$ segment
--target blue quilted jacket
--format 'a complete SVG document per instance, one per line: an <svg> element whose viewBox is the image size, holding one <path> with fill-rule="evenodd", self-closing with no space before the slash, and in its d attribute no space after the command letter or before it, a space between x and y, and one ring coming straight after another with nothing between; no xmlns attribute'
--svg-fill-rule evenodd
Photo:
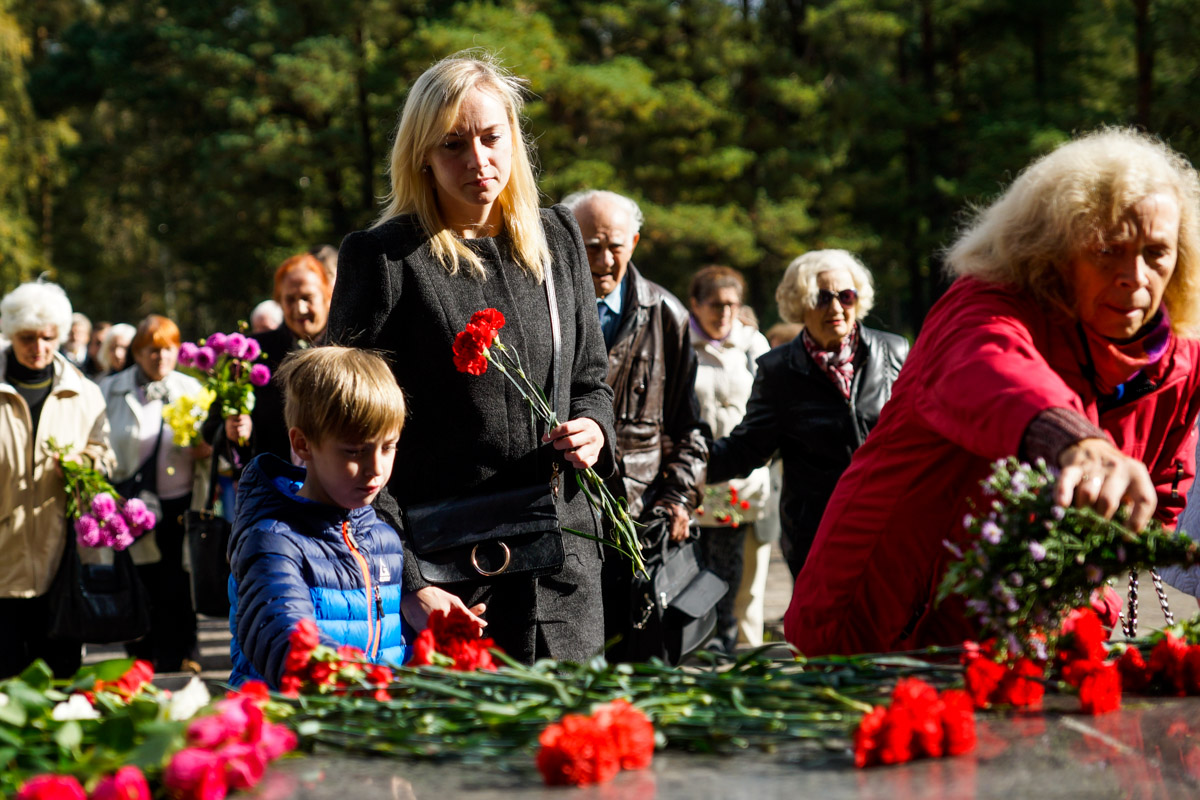
<svg viewBox="0 0 1200 800"><path fill-rule="evenodd" d="M361 648L373 662L401 665L408 657L408 648L400 611L403 558L401 540L392 528L377 518L371 506L349 511L298 496L306 472L271 454L264 454L253 459L242 474L238 492L238 507L228 551L232 570L229 583L232 672L230 682L235 686L252 679L265 680L270 687L278 689L292 629L302 618L316 619L323 644L333 647L346 644Z"/></svg>

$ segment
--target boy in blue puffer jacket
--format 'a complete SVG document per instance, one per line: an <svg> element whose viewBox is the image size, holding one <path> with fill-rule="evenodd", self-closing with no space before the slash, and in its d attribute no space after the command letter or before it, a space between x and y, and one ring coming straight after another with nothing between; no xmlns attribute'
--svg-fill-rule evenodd
<svg viewBox="0 0 1200 800"><path fill-rule="evenodd" d="M400 613L403 554L399 534L376 516L371 503L389 480L406 411L403 395L384 359L367 351L332 346L301 350L285 359L276 377L286 389L285 415L293 452L306 463L302 469L266 453L252 460L243 473L238 491L238 508L229 545L233 686L254 678L264 680L273 690L279 688L292 630L301 619L315 619L324 646L352 645L362 649L372 662L400 665L409 653Z"/></svg>

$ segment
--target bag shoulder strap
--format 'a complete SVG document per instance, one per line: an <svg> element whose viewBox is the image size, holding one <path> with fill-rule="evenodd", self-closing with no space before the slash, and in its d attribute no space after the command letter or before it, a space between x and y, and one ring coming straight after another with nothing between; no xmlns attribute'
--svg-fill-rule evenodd
<svg viewBox="0 0 1200 800"><path fill-rule="evenodd" d="M550 316L552 343L551 381L549 398L551 409L557 418L558 413L557 404L557 386L561 362L561 331L560 320L553 274L553 264L547 264L544 273L544 282Z"/></svg>

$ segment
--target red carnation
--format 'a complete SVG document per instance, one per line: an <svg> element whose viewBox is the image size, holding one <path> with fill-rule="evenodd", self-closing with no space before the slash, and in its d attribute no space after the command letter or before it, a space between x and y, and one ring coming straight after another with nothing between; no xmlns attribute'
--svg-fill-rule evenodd
<svg viewBox="0 0 1200 800"><path fill-rule="evenodd" d="M293 647L310 651L320 645L320 633L316 621L310 618L305 618L298 622L289 636L289 643Z"/></svg>
<svg viewBox="0 0 1200 800"><path fill-rule="evenodd" d="M616 748L621 768L628 770L644 769L650 765L655 747L655 737L653 725L644 713L624 699L618 699L598 710L594 715L600 727L607 728Z"/></svg>
<svg viewBox="0 0 1200 800"><path fill-rule="evenodd" d="M1127 648L1117 661L1117 665L1121 680L1122 689L1133 691L1140 691L1146 688L1151 678L1145 661L1140 651L1135 646Z"/></svg>
<svg viewBox="0 0 1200 800"><path fill-rule="evenodd" d="M1079 659L1101 661L1106 657L1107 653L1104 643L1107 639L1108 635L1095 611L1090 608L1077 608L1070 612L1064 621L1060 633L1059 658L1064 661Z"/></svg>
<svg viewBox="0 0 1200 800"><path fill-rule="evenodd" d="M878 705L863 717L854 735L855 765L859 768L872 766L878 762L879 739L888 709Z"/></svg>
<svg viewBox="0 0 1200 800"><path fill-rule="evenodd" d="M1151 651L1148 668L1152 680L1160 680L1167 689L1181 696L1186 694L1184 671L1184 663L1188 648L1187 642L1168 633Z"/></svg>
<svg viewBox="0 0 1200 800"><path fill-rule="evenodd" d="M944 754L948 756L960 755L973 749L976 743L975 719L972 699L966 691L953 689L942 692L940 696L941 706L941 719L944 738Z"/></svg>
<svg viewBox="0 0 1200 800"><path fill-rule="evenodd" d="M491 345L496 336L496 330L479 324L469 323L463 331L458 334L452 347L454 365L459 371L474 375L482 375L487 369L487 362L486 351Z"/></svg>
<svg viewBox="0 0 1200 800"><path fill-rule="evenodd" d="M886 765L904 763L911 760L913 756L912 747L914 736L911 716L908 708L893 705L886 713L879 736L879 761Z"/></svg>
<svg viewBox="0 0 1200 800"><path fill-rule="evenodd" d="M410 663L413 666L427 666L432 665L432 655L436 650L433 632L430 628L425 628L417 637L413 645L413 654Z"/></svg>
<svg viewBox="0 0 1200 800"><path fill-rule="evenodd" d="M595 719L581 715L567 714L560 723L548 725L539 738L539 749L536 759L537 767L547 785L585 785L605 782L613 778L620 769L619 756L611 736Z"/></svg>
<svg viewBox="0 0 1200 800"><path fill-rule="evenodd" d="M21 785L16 795L16 800L86 800L87 795L76 777L65 775L43 774L31 778Z"/></svg>
<svg viewBox="0 0 1200 800"><path fill-rule="evenodd" d="M299 675L291 674L286 674L280 678L280 691L284 696L293 697L298 697L303 685L303 680Z"/></svg>
<svg viewBox="0 0 1200 800"><path fill-rule="evenodd" d="M1200 694L1200 645L1190 645L1187 650L1183 667L1183 683L1185 691L1191 695Z"/></svg>
<svg viewBox="0 0 1200 800"><path fill-rule="evenodd" d="M1006 670L1004 666L986 657L975 657L968 665L965 671L964 678L966 689L970 695L976 708L985 708L989 706L997 689L1006 676Z"/></svg>
<svg viewBox="0 0 1200 800"><path fill-rule="evenodd" d="M496 331L504 327L506 321L504 315L495 308L487 308L474 313L470 319L469 324L475 324Z"/></svg>
<svg viewBox="0 0 1200 800"><path fill-rule="evenodd" d="M993 699L997 702L1007 703L1020 708L1040 708L1045 688L1041 679L1045 676L1043 667L1027 658L1019 658L1008 670Z"/></svg>
<svg viewBox="0 0 1200 800"><path fill-rule="evenodd" d="M906 713L913 736L913 742L918 755L933 757L941 757L943 735L940 717L941 707L936 689L918 678L903 678L898 680L893 692L891 713Z"/></svg>
<svg viewBox="0 0 1200 800"><path fill-rule="evenodd" d="M366 657L364 651L360 648L351 645L343 644L337 648L336 653L339 659L346 661L364 661Z"/></svg>
<svg viewBox="0 0 1200 800"><path fill-rule="evenodd" d="M1121 697L1120 673L1116 664L1109 664L1095 660L1076 660L1063 669L1064 677L1068 683L1079 688L1079 694L1082 710L1093 715L1099 715L1119 708Z"/></svg>

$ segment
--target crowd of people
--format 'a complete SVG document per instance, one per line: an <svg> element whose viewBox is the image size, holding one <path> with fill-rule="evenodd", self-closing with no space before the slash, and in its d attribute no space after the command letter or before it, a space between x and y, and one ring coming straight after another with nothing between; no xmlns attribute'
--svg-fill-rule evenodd
<svg viewBox="0 0 1200 800"><path fill-rule="evenodd" d="M1148 135L1113 129L1077 138L1033 163L969 226L946 254L953 283L931 311L915 343L865 324L876 297L871 271L854 253L826 248L797 255L775 291L781 324L760 334L741 273L723 264L697 268L684 302L654 280L654 266L632 262L645 220L635 200L607 190L585 190L540 209L530 141L521 125L523 82L485 59L452 56L416 80L403 107L389 161L390 193L377 221L343 241L286 259L274 272L274 296L249 313L251 333L273 375L247 414L209 413L199 445L177 446L162 409L200 385L176 369L182 336L174 321L155 313L134 324L90 323L53 283L23 283L0 304L0 629L7 635L0 673L12 675L38 656L66 675L79 665L79 643L46 639L47 595L68 535L62 477L46 444L51 438L157 509L158 527L132 551L151 606L151 632L127 647L162 670L195 669L196 623L185 566L182 515L217 488L234 527L230 547L234 681L257 676L279 686L289 630L302 618L316 618L325 644L355 644L376 660L400 663L432 614L458 611L518 660L616 658L639 613L629 561L601 544L606 526L573 473L594 468L640 523L657 526L677 546L696 539L706 566L727 583L708 647L722 653L764 641L763 598L771 547L778 542L796 585L784 632L806 654L882 651L960 642L973 628L959 604L931 602L951 543L966 534L958 523L991 462L1003 456L1042 459L1060 469L1059 500L1113 515L1124 507L1135 530L1153 517L1173 525L1194 478L1200 360L1200 180L1185 159ZM554 422L544 424L500 371L464 372L456 359L459 334L487 308L502 314L500 339L544 393ZM482 509L490 533L417 524L455 506ZM552 512L551 533L521 527L534 507ZM209 458L219 460L221 487L207 486Z"/></svg>

